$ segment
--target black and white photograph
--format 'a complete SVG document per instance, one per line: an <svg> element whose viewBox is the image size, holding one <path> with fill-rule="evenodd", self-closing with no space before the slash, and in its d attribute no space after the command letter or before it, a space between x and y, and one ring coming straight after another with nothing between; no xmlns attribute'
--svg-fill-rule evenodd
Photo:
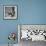
<svg viewBox="0 0 46 46"><path fill-rule="evenodd" d="M4 6L4 19L17 19L17 6Z"/></svg>

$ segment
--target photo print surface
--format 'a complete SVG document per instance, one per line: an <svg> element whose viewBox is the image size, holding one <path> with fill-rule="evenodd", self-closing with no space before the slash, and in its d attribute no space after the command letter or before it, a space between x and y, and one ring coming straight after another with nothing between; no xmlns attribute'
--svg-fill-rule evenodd
<svg viewBox="0 0 46 46"><path fill-rule="evenodd" d="M4 19L17 19L17 6L4 6Z"/></svg>
<svg viewBox="0 0 46 46"><path fill-rule="evenodd" d="M20 28L20 39L22 40L26 40L39 41L46 41L46 25L21 25Z"/></svg>

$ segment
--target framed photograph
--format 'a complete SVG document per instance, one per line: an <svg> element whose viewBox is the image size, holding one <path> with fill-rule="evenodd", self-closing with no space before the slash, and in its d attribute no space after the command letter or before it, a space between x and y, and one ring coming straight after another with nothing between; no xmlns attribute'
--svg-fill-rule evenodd
<svg viewBox="0 0 46 46"><path fill-rule="evenodd" d="M22 24L18 25L18 32L19 36L18 34L19 42L20 42L24 40L25 40L28 41L26 40L37 41L46 41L46 25L36 25L38 24L35 25L31 24L33 25L29 24Z"/></svg>
<svg viewBox="0 0 46 46"><path fill-rule="evenodd" d="M11 5L13 6L8 5L10 6L5 5L7 6L4 6L4 19L17 19L17 6Z"/></svg>

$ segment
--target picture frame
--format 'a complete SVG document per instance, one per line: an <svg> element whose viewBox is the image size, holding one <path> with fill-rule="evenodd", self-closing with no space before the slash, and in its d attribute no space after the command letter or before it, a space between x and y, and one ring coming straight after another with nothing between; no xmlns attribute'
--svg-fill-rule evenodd
<svg viewBox="0 0 46 46"><path fill-rule="evenodd" d="M46 41L46 24L20 24L18 25L18 33L19 35L18 35L18 38L19 38L19 43L20 41L25 40L27 41L27 40L31 40L31 41ZM26 39L25 36L28 36ZM28 33L25 33L25 31ZM27 32L28 29L28 32ZM38 35L40 35L38 36ZM25 33L25 34L24 33Z"/></svg>
<svg viewBox="0 0 46 46"><path fill-rule="evenodd" d="M2 8L4 8L4 14L3 18L7 20L8 19L12 20L17 19L17 6L15 5L6 5Z"/></svg>

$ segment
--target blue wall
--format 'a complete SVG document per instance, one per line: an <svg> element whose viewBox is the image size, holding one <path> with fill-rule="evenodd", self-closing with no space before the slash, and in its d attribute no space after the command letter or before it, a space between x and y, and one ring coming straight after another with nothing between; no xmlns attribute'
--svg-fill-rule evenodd
<svg viewBox="0 0 46 46"><path fill-rule="evenodd" d="M17 27L18 24L46 24L46 0L0 0L0 45L2 43L6 43L7 45L8 41L7 37L10 32L18 32ZM16 20L3 20L3 5L17 5L18 7L18 19ZM16 40L16 42L17 42L17 41Z"/></svg>

